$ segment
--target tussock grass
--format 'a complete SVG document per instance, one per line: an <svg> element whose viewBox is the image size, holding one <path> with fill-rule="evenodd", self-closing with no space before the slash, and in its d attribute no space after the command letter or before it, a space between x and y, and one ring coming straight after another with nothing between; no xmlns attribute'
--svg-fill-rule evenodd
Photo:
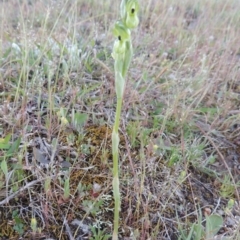
<svg viewBox="0 0 240 240"><path fill-rule="evenodd" d="M22 1L4 0L0 5L0 174L0 237L11 239L29 238L77 239L83 236L87 239L108 239L112 231L113 211L111 142L110 135L114 119L115 105L113 60L111 54L113 40L111 29L118 15L119 2L107 0L102 3L95 1ZM205 1L152 1L141 1L140 24L137 32L133 32L134 57L129 72L123 106L120 136L120 175L122 203L120 217L119 239L190 239L191 235L193 239L205 239L212 234L205 232L206 220L215 215L223 217L222 227L216 234L219 239L238 239L240 215L239 200L239 116L240 73L239 24L240 20L239 1ZM197 228L205 230L198 235Z"/></svg>

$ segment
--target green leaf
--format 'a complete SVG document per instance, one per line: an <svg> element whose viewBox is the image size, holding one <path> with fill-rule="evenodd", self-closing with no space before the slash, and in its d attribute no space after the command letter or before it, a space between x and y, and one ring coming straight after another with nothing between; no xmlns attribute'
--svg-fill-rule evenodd
<svg viewBox="0 0 240 240"><path fill-rule="evenodd" d="M20 144L21 138L22 137L18 137L18 139L12 143L10 148L8 149L7 154L9 156L13 155L13 153L15 153L18 149Z"/></svg>
<svg viewBox="0 0 240 240"><path fill-rule="evenodd" d="M64 199L68 199L70 195L70 178L67 178L64 183L64 196L63 197Z"/></svg>
<svg viewBox="0 0 240 240"><path fill-rule="evenodd" d="M9 140L10 142L11 136L11 134L9 134L4 138L0 138L0 149L9 149L10 145Z"/></svg>
<svg viewBox="0 0 240 240"><path fill-rule="evenodd" d="M207 216L206 219L206 239L212 239L215 235L219 231L223 224L223 219L220 215L214 214L210 216Z"/></svg>
<svg viewBox="0 0 240 240"><path fill-rule="evenodd" d="M8 173L8 169L7 164L5 159L1 161L1 168L3 172L5 175L6 177Z"/></svg>
<svg viewBox="0 0 240 240"><path fill-rule="evenodd" d="M227 204L227 208L230 209L232 209L234 205L235 201L232 199L230 199Z"/></svg>
<svg viewBox="0 0 240 240"><path fill-rule="evenodd" d="M186 239L187 240L191 240L193 236L195 225L194 223L191 227L190 231Z"/></svg>
<svg viewBox="0 0 240 240"><path fill-rule="evenodd" d="M77 129L81 127L86 124L86 123L88 119L88 114L84 113L77 112L75 113L73 109L72 114L72 122L73 124Z"/></svg>

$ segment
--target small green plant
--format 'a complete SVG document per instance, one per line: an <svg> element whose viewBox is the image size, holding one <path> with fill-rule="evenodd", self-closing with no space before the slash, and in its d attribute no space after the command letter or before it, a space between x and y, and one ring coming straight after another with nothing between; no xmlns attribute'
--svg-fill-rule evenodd
<svg viewBox="0 0 240 240"><path fill-rule="evenodd" d="M90 240L106 240L110 239L111 235L107 234L106 235L104 230L96 229L96 228L91 226L92 227L90 227L93 235L94 236L90 237Z"/></svg>
<svg viewBox="0 0 240 240"><path fill-rule="evenodd" d="M21 139L20 137L16 139L12 144L11 141L10 142L12 136L10 135L12 134L8 134L5 138L0 138L0 150L2 150L4 151L4 155L2 156L0 156L0 160L2 160L10 157L14 155L18 150L20 143ZM4 171L3 168L2 170Z"/></svg>
<svg viewBox="0 0 240 240"><path fill-rule="evenodd" d="M213 238L217 233L219 231L223 224L223 219L220 215L214 214L213 215L207 216L206 217L206 239L213 239Z"/></svg>
<svg viewBox="0 0 240 240"><path fill-rule="evenodd" d="M129 122L128 126L127 127L127 132L130 139L131 146L134 148L135 147L139 146L139 143L137 137L139 130L138 132L139 128L139 123L137 122Z"/></svg>
<svg viewBox="0 0 240 240"><path fill-rule="evenodd" d="M220 188L220 195L225 198L229 198L233 196L235 192L235 188L229 175L225 175L223 181L222 179L222 184Z"/></svg>
<svg viewBox="0 0 240 240"><path fill-rule="evenodd" d="M112 133L112 144L113 166L113 192L115 204L114 217L114 227L112 240L117 240L118 238L119 213L121 204L120 197L119 183L118 162L118 154L119 138L118 131L119 127L123 96L125 85L125 81L127 73L131 60L133 53L131 37L131 33L130 29L136 28L138 26L139 20L138 18L139 4L137 0L122 0L120 7L120 11L121 19L116 22L113 31L113 33L116 38L113 48L112 56L115 61L114 65L115 75L115 89L117 97L117 106L116 110L115 121Z"/></svg>
<svg viewBox="0 0 240 240"><path fill-rule="evenodd" d="M14 221L14 225L13 229L20 235L22 235L24 232L24 227L23 220L19 217L18 210L14 210L12 214L12 217Z"/></svg>
<svg viewBox="0 0 240 240"><path fill-rule="evenodd" d="M34 236L37 232L37 222L36 218L32 217L34 218L31 218L31 225L32 233Z"/></svg>
<svg viewBox="0 0 240 240"><path fill-rule="evenodd" d="M81 183L81 181L80 181L77 188L78 196L81 198L85 197L86 195L87 197L89 190L93 187L90 185L86 185Z"/></svg>
<svg viewBox="0 0 240 240"><path fill-rule="evenodd" d="M4 138L0 138L0 149L3 149L1 150L5 149L9 149L11 145L9 141L10 141L11 137L11 134L9 134Z"/></svg>
<svg viewBox="0 0 240 240"><path fill-rule="evenodd" d="M73 108L72 112L71 117L72 115L72 123L75 128L80 132L82 128L82 126L86 123L88 118L88 114L84 113L79 113L81 112L75 111Z"/></svg>
<svg viewBox="0 0 240 240"><path fill-rule="evenodd" d="M190 230L186 236L186 232L182 230L180 230L181 234L178 239L179 240L192 240L190 239L199 240L205 239L208 240L213 239L222 226L223 224L223 218L219 215L215 214L209 215L211 216L206 216L206 227L204 228L202 224L202 215L200 211L200 215L197 223L193 223L191 226Z"/></svg>
<svg viewBox="0 0 240 240"><path fill-rule="evenodd" d="M233 209L235 202L233 199L230 199L227 204L226 209L225 207L224 212L228 215L230 215L232 210L233 210Z"/></svg>
<svg viewBox="0 0 240 240"><path fill-rule="evenodd" d="M82 202L82 206L85 211L92 214L94 216L98 215L97 214L100 210L100 209L103 205L103 200L94 201L90 200L85 200Z"/></svg>
<svg viewBox="0 0 240 240"><path fill-rule="evenodd" d="M64 193L63 197L64 199L68 199L70 195L70 180L69 176L66 180L65 178L64 187Z"/></svg>

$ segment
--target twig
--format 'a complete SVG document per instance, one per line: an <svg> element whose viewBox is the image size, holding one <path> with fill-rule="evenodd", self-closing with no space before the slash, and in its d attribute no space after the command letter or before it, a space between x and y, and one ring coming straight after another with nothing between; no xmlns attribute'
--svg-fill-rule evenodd
<svg viewBox="0 0 240 240"><path fill-rule="evenodd" d="M74 240L74 238L72 234L71 230L65 217L64 218L64 224L66 228L67 233L69 237L69 240Z"/></svg>
<svg viewBox="0 0 240 240"><path fill-rule="evenodd" d="M0 202L0 206L6 204L12 199L16 196L21 192L31 187L37 183L42 181L42 179L38 180L35 180L26 184L26 185L22 187L17 191L12 194Z"/></svg>

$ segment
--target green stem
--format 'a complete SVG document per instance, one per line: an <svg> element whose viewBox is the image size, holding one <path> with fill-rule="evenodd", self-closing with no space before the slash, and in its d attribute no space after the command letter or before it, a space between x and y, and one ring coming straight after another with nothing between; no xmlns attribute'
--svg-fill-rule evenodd
<svg viewBox="0 0 240 240"><path fill-rule="evenodd" d="M122 104L122 98L117 98L117 108L116 110L115 121L112 136L113 147L112 151L113 157L113 189L115 205L114 214L114 223L113 240L117 240L118 238L119 217L120 206L121 204L120 195L119 185L118 166L118 154L119 136L118 131L119 127L120 119Z"/></svg>
<svg viewBox="0 0 240 240"><path fill-rule="evenodd" d="M115 75L115 87L117 98L117 106L116 111L115 120L112 133L112 144L113 166L113 192L115 204L114 213L114 227L112 239L114 240L118 240L119 215L121 203L120 195L118 165L119 158L118 160L119 143L120 139L118 134L120 122L121 111L124 91L125 85L125 80L127 73L132 57L133 53L131 39L131 33L130 29L137 27L139 21L137 15L139 9L139 5L138 0L122 0L120 8L121 14L121 20L116 22L113 33L119 39L115 41L112 55L115 61L114 65Z"/></svg>
<svg viewBox="0 0 240 240"><path fill-rule="evenodd" d="M114 129L117 133L118 132L120 120L121 115L122 101L123 98L117 98L117 102L116 113L115 118Z"/></svg>

